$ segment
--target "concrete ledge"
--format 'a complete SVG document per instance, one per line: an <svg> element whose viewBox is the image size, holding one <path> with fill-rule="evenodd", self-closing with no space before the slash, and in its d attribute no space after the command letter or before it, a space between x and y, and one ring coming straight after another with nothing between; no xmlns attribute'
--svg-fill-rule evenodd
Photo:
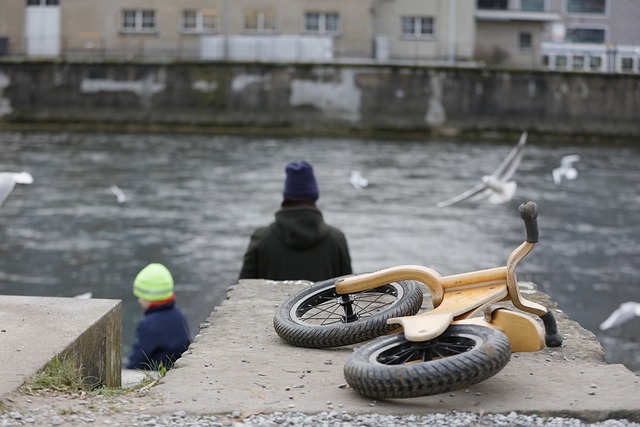
<svg viewBox="0 0 640 427"><path fill-rule="evenodd" d="M463 412L508 413L512 411L547 416L572 416L592 422L612 418L625 418L640 422L640 378L621 365L606 365L603 350L593 335L555 309L560 331L565 337L564 347L531 353L514 354L508 366L493 377L466 390L419 398L376 401L362 396L347 386L343 376L343 366L353 347L318 350L293 347L282 341L275 332L272 324L275 307L308 282L279 282L245 280L230 288L227 300L217 308L201 329L196 341L154 390L164 403L146 409L151 413L170 414L180 410L195 414L227 415L235 411L244 415L263 412L298 411L311 414L334 410L360 414L372 413L398 415L456 411ZM533 284L522 284L527 298L555 307L547 295L538 292Z"/></svg>
<svg viewBox="0 0 640 427"><path fill-rule="evenodd" d="M120 387L121 376L121 300L10 296L0 296L0 379L0 397L18 388L31 376L40 370L56 355L65 357L73 361L76 366L82 366L82 375L91 383L99 383L112 387Z"/></svg>

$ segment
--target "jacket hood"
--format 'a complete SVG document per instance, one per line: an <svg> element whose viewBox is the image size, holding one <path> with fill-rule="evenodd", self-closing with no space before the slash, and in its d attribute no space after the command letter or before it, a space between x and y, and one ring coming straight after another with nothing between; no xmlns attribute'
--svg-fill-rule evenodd
<svg viewBox="0 0 640 427"><path fill-rule="evenodd" d="M306 249L314 246L327 237L330 231L330 227L324 223L322 214L316 207L298 207L282 209L275 213L276 221L271 226L277 237L287 246L296 249Z"/></svg>

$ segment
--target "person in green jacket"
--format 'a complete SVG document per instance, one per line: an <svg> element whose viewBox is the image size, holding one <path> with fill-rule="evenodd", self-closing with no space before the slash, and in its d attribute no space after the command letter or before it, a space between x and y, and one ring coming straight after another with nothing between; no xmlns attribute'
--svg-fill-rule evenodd
<svg viewBox="0 0 640 427"><path fill-rule="evenodd" d="M351 260L346 237L342 231L324 222L322 213L315 204L320 196L312 165L305 161L289 162L285 168L286 176L281 207L275 214L275 221L267 226L256 229L251 236L244 258L239 279L300 280L319 281L352 273Z"/></svg>

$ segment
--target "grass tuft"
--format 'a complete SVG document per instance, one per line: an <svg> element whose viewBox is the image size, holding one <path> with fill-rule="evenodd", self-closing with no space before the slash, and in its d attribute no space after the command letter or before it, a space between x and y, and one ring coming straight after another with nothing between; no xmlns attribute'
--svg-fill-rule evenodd
<svg viewBox="0 0 640 427"><path fill-rule="evenodd" d="M94 388L92 384L87 384L86 378L82 377L82 367L76 367L71 360L56 355L51 361L47 363L43 369L28 380L24 387L34 391L43 390L53 390L71 393L69 392L85 391Z"/></svg>
<svg viewBox="0 0 640 427"><path fill-rule="evenodd" d="M68 394L85 393L91 396L103 395L107 397L120 396L133 392L144 392L158 383L166 374L167 370L162 363L158 364L151 363L147 366L151 369L142 371L143 377L138 383L126 387L112 388L92 384L88 381L89 377L82 377L82 367L76 367L72 360L56 355L42 370L26 381L24 385L20 388L21 392L26 394L55 391ZM5 409L0 401L0 414Z"/></svg>

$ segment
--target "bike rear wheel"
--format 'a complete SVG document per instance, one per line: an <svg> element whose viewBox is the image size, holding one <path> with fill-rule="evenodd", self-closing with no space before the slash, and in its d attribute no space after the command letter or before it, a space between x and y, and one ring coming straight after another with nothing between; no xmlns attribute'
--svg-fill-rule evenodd
<svg viewBox="0 0 640 427"><path fill-rule="evenodd" d="M294 295L279 307L274 317L274 328L280 337L291 344L302 347L319 348L334 347L348 345L369 340L385 334L397 328L397 325L387 325L388 318L413 315L419 311L423 300L423 292L419 285L414 282L406 281L390 283L376 288L348 295L337 295L335 286L336 278L316 283Z"/></svg>
<svg viewBox="0 0 640 427"><path fill-rule="evenodd" d="M345 364L344 371L345 378L351 387L363 395L374 398L405 398L425 396L447 392L466 387L480 382L498 373L510 361L511 347L507 336L499 330L477 325L451 325L441 336L425 342L409 342L402 333L379 338L355 350Z"/></svg>

